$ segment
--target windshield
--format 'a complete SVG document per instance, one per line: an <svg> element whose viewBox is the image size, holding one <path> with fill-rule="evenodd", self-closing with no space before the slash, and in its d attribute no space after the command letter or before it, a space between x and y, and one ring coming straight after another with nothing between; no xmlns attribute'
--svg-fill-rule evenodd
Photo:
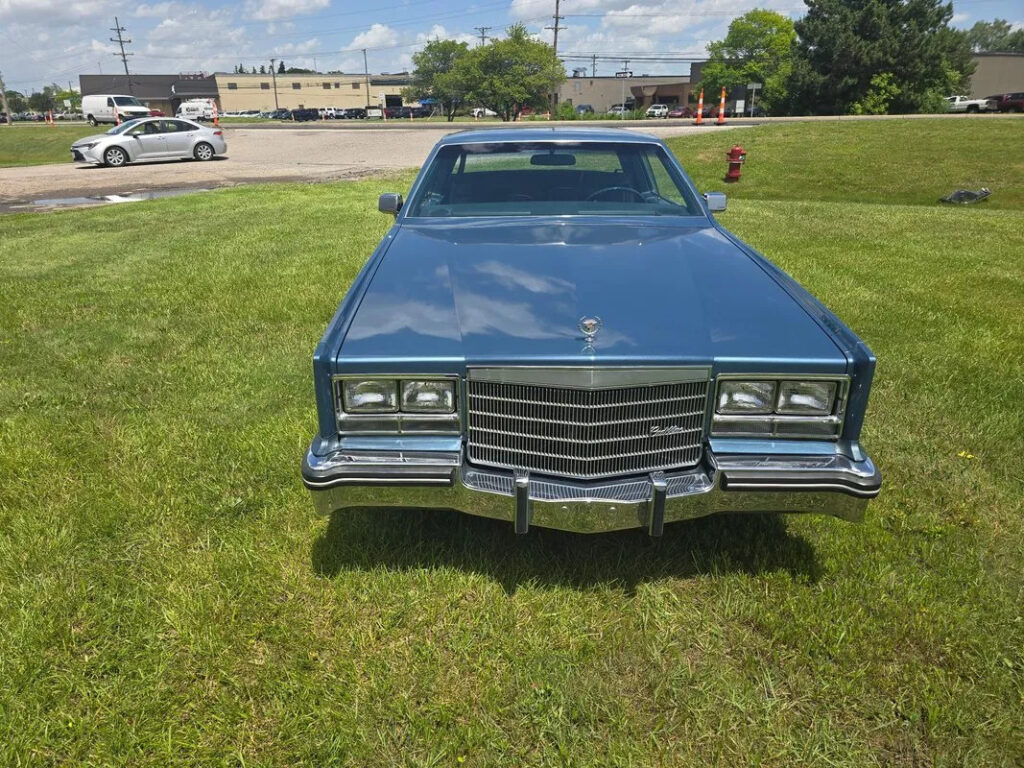
<svg viewBox="0 0 1024 768"><path fill-rule="evenodd" d="M112 99L117 106L133 106L142 107L146 106L133 97L127 96L117 96Z"/></svg>
<svg viewBox="0 0 1024 768"><path fill-rule="evenodd" d="M110 129L106 133L109 135L117 135L122 133L139 124L140 120L136 119L126 121Z"/></svg>
<svg viewBox="0 0 1024 768"><path fill-rule="evenodd" d="M703 214L702 207L660 145L620 142L512 142L508 143L455 145L443 147L425 173L421 187L410 204L407 217L430 217L565 215L690 216Z"/></svg>

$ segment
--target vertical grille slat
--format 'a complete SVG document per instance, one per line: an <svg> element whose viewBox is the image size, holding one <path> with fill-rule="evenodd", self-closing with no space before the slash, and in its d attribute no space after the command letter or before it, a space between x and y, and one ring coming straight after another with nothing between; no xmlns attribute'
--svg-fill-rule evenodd
<svg viewBox="0 0 1024 768"><path fill-rule="evenodd" d="M704 416L707 408L708 381L698 381L592 389L583 389L474 380L471 376L467 382L468 406L468 455L471 462L506 468L516 468L559 477L585 479L617 476L694 466L701 459ZM651 434L652 427L674 427L681 430L667 434Z"/></svg>

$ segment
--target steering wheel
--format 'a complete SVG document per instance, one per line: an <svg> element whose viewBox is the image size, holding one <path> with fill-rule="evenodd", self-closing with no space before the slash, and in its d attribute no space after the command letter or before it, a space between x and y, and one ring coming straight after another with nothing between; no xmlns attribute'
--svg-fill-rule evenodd
<svg viewBox="0 0 1024 768"><path fill-rule="evenodd" d="M644 199L640 192L630 187L624 186L610 186L598 190L587 196L585 200L587 202L594 201L603 195L613 192L618 192L627 193L634 196L636 202L643 202Z"/></svg>

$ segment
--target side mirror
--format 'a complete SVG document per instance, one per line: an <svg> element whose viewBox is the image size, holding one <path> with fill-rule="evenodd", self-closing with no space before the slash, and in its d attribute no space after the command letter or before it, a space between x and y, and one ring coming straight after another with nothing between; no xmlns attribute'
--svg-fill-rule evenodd
<svg viewBox="0 0 1024 768"><path fill-rule="evenodd" d="M403 198L401 194L395 193L386 193L379 196L378 205L378 211L385 213L389 213L396 216L403 204Z"/></svg>
<svg viewBox="0 0 1024 768"><path fill-rule="evenodd" d="M709 211L713 213L715 212L724 211L727 209L727 199L725 193L719 192L708 192L703 195Z"/></svg>

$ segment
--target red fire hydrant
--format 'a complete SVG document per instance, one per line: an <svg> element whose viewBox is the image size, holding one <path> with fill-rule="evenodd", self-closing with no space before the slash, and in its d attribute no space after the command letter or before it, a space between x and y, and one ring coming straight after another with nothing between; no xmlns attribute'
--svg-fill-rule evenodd
<svg viewBox="0 0 1024 768"><path fill-rule="evenodd" d="M733 146L726 154L729 165L727 173L723 179L727 182L736 182L740 180L741 174L741 165L745 162L746 156L745 150L738 144Z"/></svg>

